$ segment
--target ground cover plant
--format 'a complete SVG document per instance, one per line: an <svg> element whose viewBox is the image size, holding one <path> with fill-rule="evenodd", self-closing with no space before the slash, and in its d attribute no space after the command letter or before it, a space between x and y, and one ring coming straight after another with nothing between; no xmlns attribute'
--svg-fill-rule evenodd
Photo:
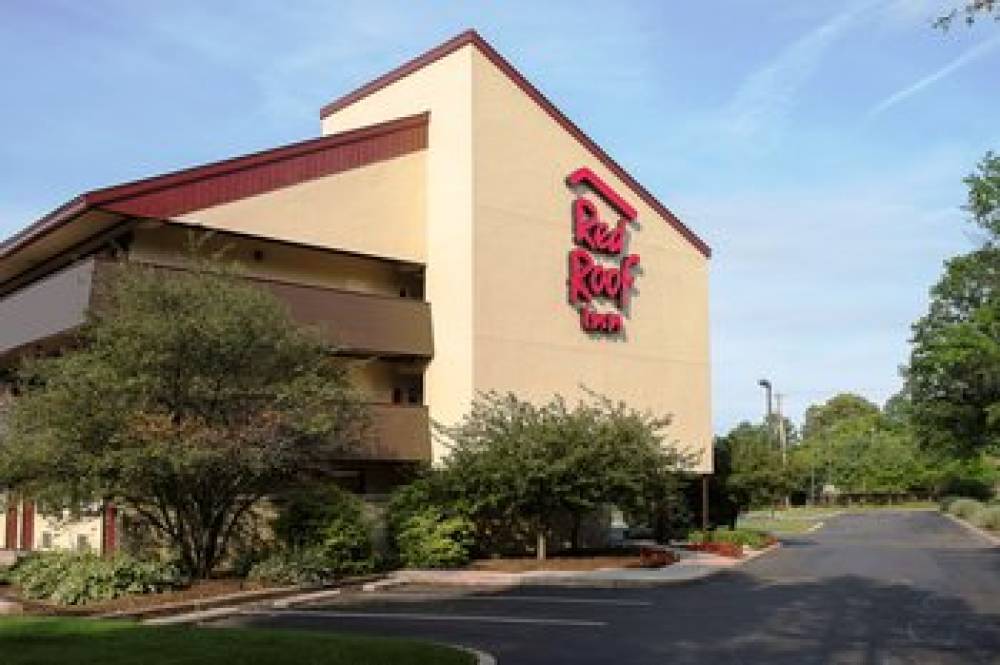
<svg viewBox="0 0 1000 665"><path fill-rule="evenodd" d="M176 564L152 561L143 561L127 555L104 558L92 553L50 552L31 555L21 560L4 575L7 580L18 587L21 595L28 599L49 601L64 605L77 605L110 600L128 595L157 593L183 587L188 581Z"/></svg>

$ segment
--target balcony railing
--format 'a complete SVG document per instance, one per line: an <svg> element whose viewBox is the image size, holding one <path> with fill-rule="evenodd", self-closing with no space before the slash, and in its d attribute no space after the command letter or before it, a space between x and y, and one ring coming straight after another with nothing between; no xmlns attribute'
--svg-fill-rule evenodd
<svg viewBox="0 0 1000 665"><path fill-rule="evenodd" d="M50 339L71 331L83 323L92 295L96 261L90 259L69 266L0 300L0 355L25 346Z"/></svg>
<svg viewBox="0 0 1000 665"><path fill-rule="evenodd" d="M292 317L302 324L314 326L344 354L428 358L433 354L430 307L426 302L409 298L393 297L248 278L252 282L270 291L286 304ZM90 258L52 274L0 300L0 356L27 345L42 343L70 332L83 323L86 311L91 302L94 284L110 272L114 262ZM166 273L177 272L177 268L162 268Z"/></svg>
<svg viewBox="0 0 1000 665"><path fill-rule="evenodd" d="M431 440L427 407L419 405L372 404L368 408L371 420L371 427L365 440L359 448L351 451L350 457L365 460L392 461L420 461L429 462L431 458Z"/></svg>

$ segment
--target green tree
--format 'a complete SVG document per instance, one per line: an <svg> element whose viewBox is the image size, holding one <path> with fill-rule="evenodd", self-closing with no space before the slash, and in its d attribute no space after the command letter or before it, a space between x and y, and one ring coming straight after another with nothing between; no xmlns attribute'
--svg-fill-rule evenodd
<svg viewBox="0 0 1000 665"><path fill-rule="evenodd" d="M789 474L780 452L764 426L743 422L717 441L717 446L728 453L729 471L725 487L730 498L740 511L756 506L774 506L792 489Z"/></svg>
<svg viewBox="0 0 1000 665"><path fill-rule="evenodd" d="M990 152L979 164L976 172L965 179L969 191L966 209L984 236L978 249L947 261L942 279L932 288L928 312L914 324L910 364L904 372L911 397L914 428L919 441L927 448L972 456L982 451L997 451L1000 444L1000 158Z"/></svg>
<svg viewBox="0 0 1000 665"><path fill-rule="evenodd" d="M807 411L807 430L809 434L795 454L800 473L796 483L801 489L812 488L815 482L832 484L841 492L867 495L878 494L893 495L916 491L931 491L933 487L932 464L929 456L918 447L912 433L911 420L912 405L905 389L888 400L884 410L858 395L843 393L820 405L811 406Z"/></svg>
<svg viewBox="0 0 1000 665"><path fill-rule="evenodd" d="M663 432L669 421L596 396L570 406L559 396L538 407L511 394L486 393L480 396L460 423L452 427L439 427L439 432L451 445L444 467L453 492L464 499L480 533L520 523L534 535L536 556L545 559L549 534L568 516L576 527L581 517L606 504L619 503L639 512L644 508L651 509L661 499L650 494L654 485L657 492L666 492L666 485L655 481L673 464L672 473L680 473L682 458L663 442Z"/></svg>
<svg viewBox="0 0 1000 665"><path fill-rule="evenodd" d="M809 406L806 411L802 435L803 440L816 437L840 422L860 416L872 416L879 412L878 406L865 398L853 393L840 393L822 404Z"/></svg>
<svg viewBox="0 0 1000 665"><path fill-rule="evenodd" d="M280 303L222 266L199 261L188 271L172 274L150 268L120 267L91 312L74 348L59 356L28 361L22 369L5 442L0 449L0 481L56 504L70 506L80 499L107 498L124 503L171 544L192 576L208 576L224 555L231 538L262 498L293 484L326 477L340 454L363 430L364 417L343 369L319 337L294 325Z"/></svg>

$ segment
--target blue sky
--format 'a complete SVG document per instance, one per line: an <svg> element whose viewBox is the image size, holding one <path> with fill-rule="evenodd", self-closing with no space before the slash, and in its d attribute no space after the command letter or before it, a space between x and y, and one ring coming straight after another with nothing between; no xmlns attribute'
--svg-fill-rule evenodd
<svg viewBox="0 0 1000 665"><path fill-rule="evenodd" d="M720 430L763 410L757 379L767 375L786 396L787 411L797 419L808 404L850 389L882 402L900 386L897 368L907 358L909 325L921 313L944 258L973 246L963 211L963 177L987 149L1000 149L995 103L1000 93L1000 25L989 22L943 34L929 28L929 19L954 4L943 0L737 0L709 4L685 2L341 2L330 0L212 2L50 1L0 3L0 128L0 235L5 237L80 191L316 136L319 107L332 99L468 27L475 27L566 113L713 246L712 333L715 423Z"/></svg>

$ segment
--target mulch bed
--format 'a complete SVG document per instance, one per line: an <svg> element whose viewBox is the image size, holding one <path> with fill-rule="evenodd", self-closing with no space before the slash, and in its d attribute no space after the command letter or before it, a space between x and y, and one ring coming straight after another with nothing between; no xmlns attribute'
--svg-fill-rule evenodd
<svg viewBox="0 0 1000 665"><path fill-rule="evenodd" d="M162 593L126 596L112 600L98 602L75 606L63 606L35 600L21 599L16 592L16 587L0 587L0 597L5 597L21 604L25 612L33 614L59 616L81 616L122 611L135 611L165 604L210 599L218 596L263 588L259 585L248 584L245 580L233 578L196 581L186 588Z"/></svg>
<svg viewBox="0 0 1000 665"><path fill-rule="evenodd" d="M666 549L656 547L655 551L634 551L629 553L561 556L550 557L543 561L528 557L520 558L505 558L483 559L472 562L466 567L471 570L505 573L517 573L543 571L570 572L579 572L610 568L626 568L633 569L659 567L676 562L676 556Z"/></svg>

